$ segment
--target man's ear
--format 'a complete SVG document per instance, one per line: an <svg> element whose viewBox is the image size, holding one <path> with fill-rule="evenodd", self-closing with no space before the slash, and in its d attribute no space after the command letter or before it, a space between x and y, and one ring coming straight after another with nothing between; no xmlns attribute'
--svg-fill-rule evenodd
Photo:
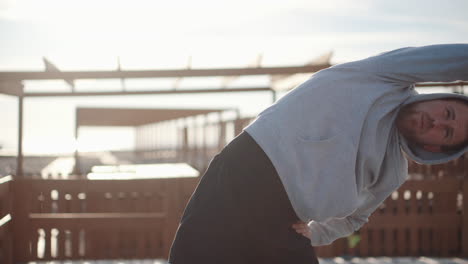
<svg viewBox="0 0 468 264"><path fill-rule="evenodd" d="M442 152L442 150L441 146L429 145L424 145L422 146L424 150L431 152L438 153Z"/></svg>

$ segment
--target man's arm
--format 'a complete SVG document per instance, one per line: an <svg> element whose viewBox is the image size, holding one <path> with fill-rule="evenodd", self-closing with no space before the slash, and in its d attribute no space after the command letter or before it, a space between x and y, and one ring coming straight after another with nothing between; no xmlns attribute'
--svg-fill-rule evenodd
<svg viewBox="0 0 468 264"><path fill-rule="evenodd" d="M331 218L325 221L321 222L312 221L307 224L310 230L310 237L312 246L328 245L339 238L347 236L360 229L367 222L369 217L391 194L403 184L404 180L400 180L394 181L399 177L396 177L396 171L387 171L386 176L381 178L375 185L370 187L363 196L364 198L359 207L349 216L342 218ZM406 175L407 168L406 166L400 169Z"/></svg>
<svg viewBox="0 0 468 264"><path fill-rule="evenodd" d="M407 85L411 85L418 82L448 82L460 80L468 81L468 44L442 44L440 45L434 45L419 47L411 47L394 50L361 60L337 65L334 69L343 69L356 70L375 74L385 81Z"/></svg>
<svg viewBox="0 0 468 264"><path fill-rule="evenodd" d="M312 221L308 223L310 231L311 246L317 246L328 245L337 239L351 235L355 231L360 229L364 224L368 222L368 218L373 211L381 204L386 197L382 201L378 200L373 196L369 195L363 205L356 210L353 214L344 218L331 218L325 221L321 222Z"/></svg>

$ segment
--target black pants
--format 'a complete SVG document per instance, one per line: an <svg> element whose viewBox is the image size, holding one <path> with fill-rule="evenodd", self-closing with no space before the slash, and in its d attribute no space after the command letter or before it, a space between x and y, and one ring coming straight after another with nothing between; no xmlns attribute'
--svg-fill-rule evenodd
<svg viewBox="0 0 468 264"><path fill-rule="evenodd" d="M263 151L247 133L243 132L214 157L191 198L186 208L171 249L169 261L172 264L213 264L234 263L238 264L251 263L277 264L282 263L300 264L305 263L318 263L314 250L310 244L310 240L295 232L291 227L293 223L299 220L292 207L282 184L271 162Z"/></svg>

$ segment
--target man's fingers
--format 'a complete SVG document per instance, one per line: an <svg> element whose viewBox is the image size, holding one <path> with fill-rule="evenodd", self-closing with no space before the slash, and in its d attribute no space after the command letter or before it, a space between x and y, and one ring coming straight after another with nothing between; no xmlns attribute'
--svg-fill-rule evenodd
<svg viewBox="0 0 468 264"><path fill-rule="evenodd" d="M296 227L307 226L307 224L303 222L299 222L292 224L293 228L295 225Z"/></svg>
<svg viewBox="0 0 468 264"><path fill-rule="evenodd" d="M307 230L307 228L301 227L296 227L294 228L296 232L303 231Z"/></svg>
<svg viewBox="0 0 468 264"><path fill-rule="evenodd" d="M303 222L298 222L291 225L291 227L299 234L310 239L311 235L311 232L307 224Z"/></svg>
<svg viewBox="0 0 468 264"><path fill-rule="evenodd" d="M294 224L291 226L295 229L304 229L308 228L307 224L303 223L299 224Z"/></svg>
<svg viewBox="0 0 468 264"><path fill-rule="evenodd" d="M293 228L297 233L302 235L310 239L311 233L306 223L302 222L299 222L292 225Z"/></svg>
<svg viewBox="0 0 468 264"><path fill-rule="evenodd" d="M309 229L305 227L298 227L294 229L297 231L303 231Z"/></svg>

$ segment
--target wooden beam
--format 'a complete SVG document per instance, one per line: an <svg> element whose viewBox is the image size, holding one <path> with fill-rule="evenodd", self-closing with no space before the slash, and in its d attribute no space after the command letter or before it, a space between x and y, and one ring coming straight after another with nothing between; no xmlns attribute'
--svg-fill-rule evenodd
<svg viewBox="0 0 468 264"><path fill-rule="evenodd" d="M57 228L64 229L74 227L85 227L90 229L97 228L134 228L135 226L148 228L153 227L156 221L164 221L167 217L166 213L53 213L41 214L29 213L29 226L33 228Z"/></svg>
<svg viewBox="0 0 468 264"><path fill-rule="evenodd" d="M135 95L141 95L164 94L181 94L204 93L214 93L237 92L252 92L267 91L271 91L271 88L267 87L248 87L246 88L241 88L219 89L196 89L174 90L168 90L146 91L129 91L107 92L73 92L75 93L67 92L43 92L25 93L24 96L27 97L64 97L87 96L112 96Z"/></svg>
<svg viewBox="0 0 468 264"><path fill-rule="evenodd" d="M65 79L91 79L134 78L154 78L171 77L175 78L180 77L203 77L226 76L251 75L291 74L300 73L312 73L329 67L332 65L326 64L321 65L292 66L286 67L270 67L248 68L224 68L202 69L189 69L167 70L147 70L107 71L73 71L51 72L36 72L32 71L28 72L0 72L0 81L42 80Z"/></svg>
<svg viewBox="0 0 468 264"><path fill-rule="evenodd" d="M55 221L57 220L82 219L80 220L87 219L105 219L109 220L116 219L147 219L162 218L166 217L166 213L30 213L29 216L30 219L37 220L41 219L44 220L51 220Z"/></svg>

